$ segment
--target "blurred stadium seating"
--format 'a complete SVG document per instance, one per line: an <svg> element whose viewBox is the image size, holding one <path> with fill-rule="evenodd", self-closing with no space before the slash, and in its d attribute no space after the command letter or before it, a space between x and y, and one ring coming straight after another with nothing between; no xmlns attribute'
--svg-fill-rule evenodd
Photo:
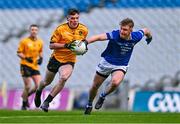
<svg viewBox="0 0 180 124"><path fill-rule="evenodd" d="M44 60L41 70L42 75L44 76L45 69L51 52L48 47L51 34L54 29L61 23L66 21L65 17L66 13L69 8L77 8L82 12L80 20L89 28L89 36L91 36L98 33L110 31L119 27L118 22L125 17L131 17L135 22L135 29L146 27L151 29L153 36L153 41L148 47L143 39L136 47L130 62L130 67L126 77L126 79L130 81L131 86L137 85L142 86L155 86L144 84L151 79L156 83L165 75L170 75L172 78L180 68L180 57L178 53L180 49L179 39L180 29L179 31L180 23L179 19L180 15L180 0L0 0L0 18L1 18L0 25L0 43L1 61L0 65L1 69L0 74L0 84L4 81L8 83L8 88L22 88L23 85L21 77L19 73L19 60L16 54L17 47L19 40L28 35L27 29L30 24L35 23L40 25L40 30L39 35L44 41ZM75 88L83 87L87 90L91 84L93 76L95 72L95 66L97 65L100 58L100 53L105 49L106 43L98 42L89 46L89 50L86 55L78 57L78 61L73 74L66 86L68 87Z"/></svg>

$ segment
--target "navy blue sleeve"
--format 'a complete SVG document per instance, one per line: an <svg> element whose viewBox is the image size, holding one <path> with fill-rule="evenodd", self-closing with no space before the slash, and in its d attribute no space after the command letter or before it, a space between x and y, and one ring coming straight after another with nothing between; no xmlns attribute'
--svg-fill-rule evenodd
<svg viewBox="0 0 180 124"><path fill-rule="evenodd" d="M117 38L119 34L119 30L114 30L111 32L106 33L108 40L113 40Z"/></svg>
<svg viewBox="0 0 180 124"><path fill-rule="evenodd" d="M109 40L110 40L114 39L113 35L113 31L111 32L106 33L108 41Z"/></svg>
<svg viewBox="0 0 180 124"><path fill-rule="evenodd" d="M109 40L111 39L110 33L106 33L108 41Z"/></svg>
<svg viewBox="0 0 180 124"><path fill-rule="evenodd" d="M144 34L144 31L142 30L138 30L140 31L133 32L133 39L138 42L139 41L143 38Z"/></svg>

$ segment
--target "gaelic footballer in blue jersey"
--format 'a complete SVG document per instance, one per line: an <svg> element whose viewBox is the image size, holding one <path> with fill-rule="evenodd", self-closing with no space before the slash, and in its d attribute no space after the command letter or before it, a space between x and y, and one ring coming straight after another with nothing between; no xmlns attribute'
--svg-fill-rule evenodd
<svg viewBox="0 0 180 124"><path fill-rule="evenodd" d="M132 19L128 18L125 19L123 19L120 23L120 29L118 30L114 30L111 32L101 34L92 36L86 41L88 44L92 43L96 41L103 41L107 40L109 41L107 46L103 53L101 55L102 58L96 68L96 73L93 82L93 84L89 92L89 100L87 106L86 106L84 114L90 114L92 110L93 105L92 104L95 97L97 93L98 89L107 77L111 74L111 80L110 85L105 91L101 93L99 98L96 104L95 105L95 109L100 109L102 106L106 96L114 91L119 85L122 81L126 73L128 68L128 64L133 51L134 46L145 36L146 36L146 41L148 45L152 40L152 36L149 30L150 29L144 28L142 29L137 31L133 31L134 23Z"/></svg>

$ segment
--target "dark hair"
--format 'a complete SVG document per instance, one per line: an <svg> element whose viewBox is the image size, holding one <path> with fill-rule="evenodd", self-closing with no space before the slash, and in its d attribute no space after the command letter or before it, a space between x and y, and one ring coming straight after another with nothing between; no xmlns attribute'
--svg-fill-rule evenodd
<svg viewBox="0 0 180 124"><path fill-rule="evenodd" d="M67 14L70 15L72 15L79 14L79 10L78 10L74 8L70 9L69 9Z"/></svg>
<svg viewBox="0 0 180 124"><path fill-rule="evenodd" d="M129 25L132 29L134 27L134 23L132 19L128 18L124 18L126 19L123 19L120 23L121 26L124 26Z"/></svg>
<svg viewBox="0 0 180 124"><path fill-rule="evenodd" d="M36 24L32 24L31 23L30 28L32 27L36 27L38 28L40 27Z"/></svg>

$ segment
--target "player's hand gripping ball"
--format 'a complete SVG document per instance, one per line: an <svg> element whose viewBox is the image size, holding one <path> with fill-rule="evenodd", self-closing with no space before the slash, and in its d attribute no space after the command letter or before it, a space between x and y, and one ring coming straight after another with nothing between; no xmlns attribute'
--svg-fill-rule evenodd
<svg viewBox="0 0 180 124"><path fill-rule="evenodd" d="M83 55L87 52L88 48L87 47L87 43L84 41L76 40L71 43L64 46L69 49L75 53L77 55Z"/></svg>

